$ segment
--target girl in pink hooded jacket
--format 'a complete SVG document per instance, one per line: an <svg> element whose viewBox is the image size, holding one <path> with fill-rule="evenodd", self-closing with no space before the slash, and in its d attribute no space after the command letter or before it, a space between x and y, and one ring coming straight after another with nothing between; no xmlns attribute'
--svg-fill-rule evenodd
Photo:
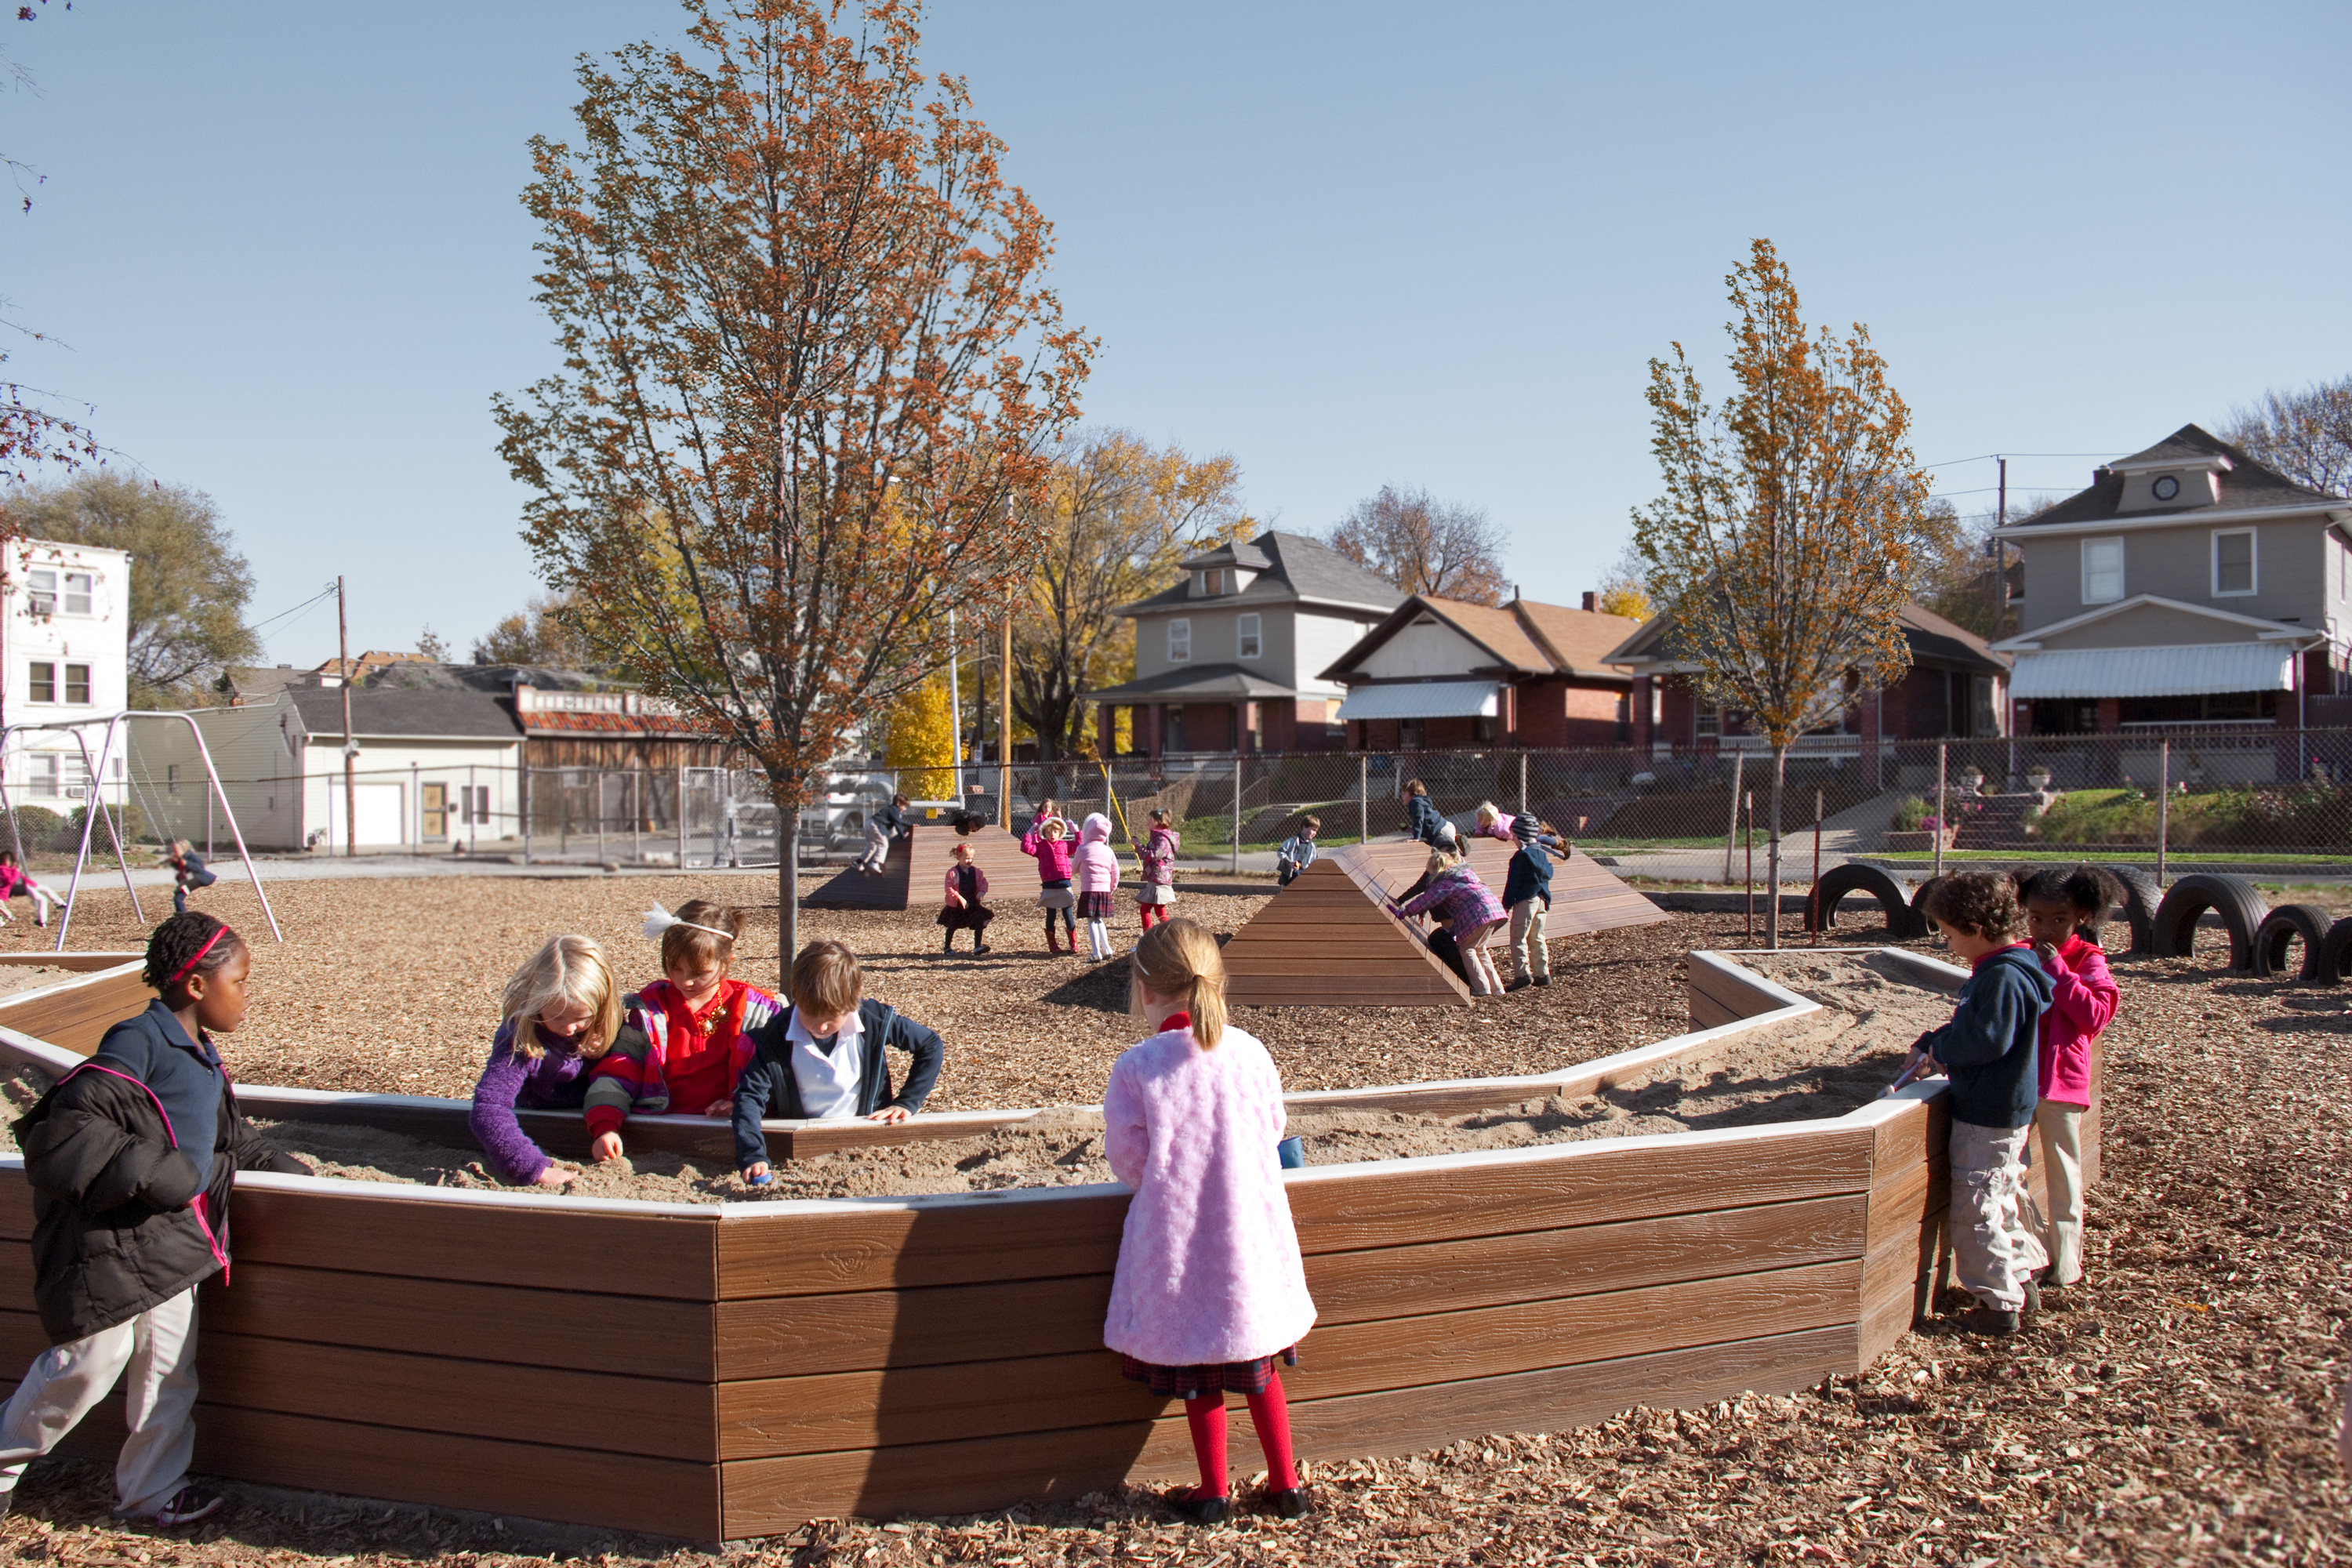
<svg viewBox="0 0 2352 1568"><path fill-rule="evenodd" d="M1037 859L1041 886L1039 903L1043 910L1049 953L1059 954L1054 925L1058 912L1072 954L1076 955L1075 895L1072 891L1072 850L1066 820L1049 811L1040 815L1020 842L1024 852Z"/></svg>
<svg viewBox="0 0 2352 1568"><path fill-rule="evenodd" d="M1120 868L1115 852L1109 846L1111 824L1108 816L1097 812L1087 816L1082 823L1079 846L1071 860L1077 885L1077 917L1086 922L1091 956L1098 963L1114 955L1106 923L1113 913L1113 897L1120 880Z"/></svg>
<svg viewBox="0 0 2352 1568"><path fill-rule="evenodd" d="M2099 874L2083 866L2069 873L2048 868L2021 879L2020 893L2035 952L2053 984L2053 1002L2042 1018L2038 1045L2039 1096L2034 1120L2044 1162L2048 1197L2044 1240L2051 1260L2043 1285L2059 1289L2080 1281L2084 1198L2080 1121L2090 1101L2091 1045L2115 1016L2120 996L2101 948L2078 933L2083 927L2095 931L2107 901Z"/></svg>
<svg viewBox="0 0 2352 1568"><path fill-rule="evenodd" d="M1104 1330L1106 1345L1122 1356L1122 1373L1162 1397L1182 1397L1200 1469L1200 1485L1167 1494L1168 1505L1196 1522L1216 1523L1228 1512L1225 1394L1245 1396L1268 1470L1267 1502L1281 1516L1297 1519L1308 1510L1295 1468L1279 1363L1297 1364L1296 1346L1316 1319L1276 1152L1286 1122L1278 1073L1261 1042L1225 1024L1222 957L1214 938L1197 923L1181 918L1160 921L1141 938L1130 962L1153 1037L1124 1052L1112 1069L1104 1097L1105 1153L1113 1172L1132 1189Z"/></svg>

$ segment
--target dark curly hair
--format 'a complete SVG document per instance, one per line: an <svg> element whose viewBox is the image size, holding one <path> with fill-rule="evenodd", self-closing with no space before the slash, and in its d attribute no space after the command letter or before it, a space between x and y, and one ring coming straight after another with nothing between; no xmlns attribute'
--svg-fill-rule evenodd
<svg viewBox="0 0 2352 1568"><path fill-rule="evenodd" d="M1925 914L1946 924L1998 942L2011 937L2019 927L2021 917L2014 884L2009 877L1983 872L1966 872L1948 877L1930 886L1923 901Z"/></svg>
<svg viewBox="0 0 2352 1568"><path fill-rule="evenodd" d="M148 944L142 978L152 989L163 993L185 968L189 974L209 975L226 966L246 947L241 937L215 916L192 910L171 916L156 927Z"/></svg>
<svg viewBox="0 0 2352 1568"><path fill-rule="evenodd" d="M2020 875L2016 879L2019 902L2041 901L2067 907L2078 911L2076 925L2095 928L2102 921L2113 896L2102 873L2088 866L2079 866L2070 871L2049 867Z"/></svg>

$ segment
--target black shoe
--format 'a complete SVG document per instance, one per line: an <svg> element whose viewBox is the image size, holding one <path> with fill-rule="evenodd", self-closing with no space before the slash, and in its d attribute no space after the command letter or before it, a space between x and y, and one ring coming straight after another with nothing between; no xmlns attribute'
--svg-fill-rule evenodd
<svg viewBox="0 0 2352 1568"><path fill-rule="evenodd" d="M226 1500L220 1493L188 1484L180 1489L154 1515L157 1524L168 1528L182 1526L200 1521L219 1510Z"/></svg>
<svg viewBox="0 0 2352 1568"><path fill-rule="evenodd" d="M1552 979L1548 975L1536 977L1533 981L1533 984L1539 987L1547 987L1552 984Z"/></svg>
<svg viewBox="0 0 2352 1568"><path fill-rule="evenodd" d="M984 943L976 942L972 951L976 954L985 954L992 951L990 947Z"/></svg>
<svg viewBox="0 0 2352 1568"><path fill-rule="evenodd" d="M1533 982L1525 978L1519 978L1507 984L1504 988L1506 994L1514 993L1528 986Z"/></svg>
<svg viewBox="0 0 2352 1568"><path fill-rule="evenodd" d="M1962 1331L1981 1336L2000 1338L2014 1336L2019 1331L2021 1321L2019 1312L1979 1306L1960 1314L1957 1321Z"/></svg>
<svg viewBox="0 0 2352 1568"><path fill-rule="evenodd" d="M1223 1495L1203 1495L1198 1487L1175 1489L1162 1495L1162 1502L1181 1517L1196 1524L1212 1525L1224 1522L1229 1513L1229 1499Z"/></svg>
<svg viewBox="0 0 2352 1568"><path fill-rule="evenodd" d="M1310 1510L1309 1497L1303 1487L1285 1489L1270 1489L1265 1493L1266 1501L1274 1512L1281 1518L1294 1520L1305 1517Z"/></svg>

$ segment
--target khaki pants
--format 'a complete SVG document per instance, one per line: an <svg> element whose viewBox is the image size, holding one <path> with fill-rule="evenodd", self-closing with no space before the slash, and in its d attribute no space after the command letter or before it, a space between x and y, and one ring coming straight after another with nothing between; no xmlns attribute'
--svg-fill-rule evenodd
<svg viewBox="0 0 2352 1568"><path fill-rule="evenodd" d="M1550 973L1546 939L1546 910L1541 899L1531 897L1510 908L1509 942L1517 982L1526 982L1535 978L1549 979Z"/></svg>
<svg viewBox="0 0 2352 1568"><path fill-rule="evenodd" d="M1985 1307L2014 1312L2023 1308L2025 1284L2049 1259L2027 1219L2026 1173L2023 1159L2031 1126L2002 1130L1953 1121L1951 1124L1949 1152L1950 1183L1949 1228L1959 1283Z"/></svg>
<svg viewBox="0 0 2352 1568"><path fill-rule="evenodd" d="M195 1360L195 1290L193 1287L126 1322L46 1351L37 1357L0 1414L0 1497L13 1490L30 1460L47 1455L121 1380L125 1384L127 1436L118 1459L116 1511L125 1515L152 1515L184 1485L195 1439L192 1415L197 1392Z"/></svg>
<svg viewBox="0 0 2352 1568"><path fill-rule="evenodd" d="M2040 1232L2050 1258L2049 1282L2055 1287L2074 1284L2082 1278L2081 1238L2084 1203L2082 1170L2081 1121L2085 1108L2042 1099L2037 1106L2033 1126L2038 1134L2048 1201L2047 1211L2040 1215Z"/></svg>

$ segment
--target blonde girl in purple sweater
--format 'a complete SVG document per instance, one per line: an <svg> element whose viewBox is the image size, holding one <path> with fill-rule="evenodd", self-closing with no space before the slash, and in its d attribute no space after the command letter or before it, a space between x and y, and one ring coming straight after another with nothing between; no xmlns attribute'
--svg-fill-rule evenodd
<svg viewBox="0 0 2352 1568"><path fill-rule="evenodd" d="M1239 1392L1248 1403L1268 1472L1266 1503L1283 1518L1302 1517L1309 1502L1297 1479L1278 1363L1297 1364L1296 1346L1316 1320L1276 1152L1286 1122L1278 1072L1262 1043L1226 1023L1222 958L1215 938L1196 922L1179 917L1160 921L1138 942L1130 961L1152 1037L1125 1052L1114 1065L1104 1096L1105 1152L1114 1173L1132 1189L1105 1328L1105 1343L1122 1357L1122 1373L1162 1397L1182 1397L1200 1471L1200 1484L1166 1494L1168 1506L1196 1523L1219 1523L1229 1512L1225 1394Z"/></svg>

